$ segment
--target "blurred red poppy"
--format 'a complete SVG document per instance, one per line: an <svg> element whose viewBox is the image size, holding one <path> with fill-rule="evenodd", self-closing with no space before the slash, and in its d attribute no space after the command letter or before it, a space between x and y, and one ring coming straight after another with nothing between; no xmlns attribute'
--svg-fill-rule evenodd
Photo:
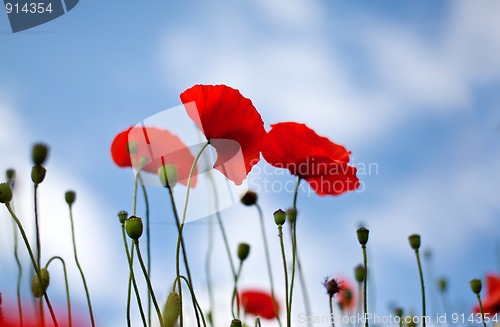
<svg viewBox="0 0 500 327"><path fill-rule="evenodd" d="M493 315L496 313L500 312L500 275L490 274L486 274L486 296L482 301L484 312ZM480 309L477 304L474 308L475 313L480 313Z"/></svg>
<svg viewBox="0 0 500 327"><path fill-rule="evenodd" d="M255 290L246 290L241 292L239 296L241 305L246 313L261 317L267 319L272 319L276 318L279 314L280 306L276 300L276 305L277 311L273 303L273 297L268 293L263 291Z"/></svg>
<svg viewBox="0 0 500 327"><path fill-rule="evenodd" d="M159 167L163 164L171 164L177 167L178 175L178 182L182 184L186 185L190 170L194 161L194 157L187 146L181 141L179 137L166 130L153 127L130 127L130 128L117 134L112 143L111 148L112 159L118 167L133 167L139 170L144 170L156 174ZM191 184L192 188L196 186L196 182L197 168L195 168ZM129 151L129 144L132 149Z"/></svg>
<svg viewBox="0 0 500 327"><path fill-rule="evenodd" d="M340 290L337 297L337 301L339 304L342 310L347 312L351 311L355 309L356 301L354 290L353 286L352 285L348 280L344 278L339 280Z"/></svg>
<svg viewBox="0 0 500 327"><path fill-rule="evenodd" d="M311 129L303 124L291 122L284 122L272 125L272 129L263 140L262 153L267 162L275 167L288 169L293 174L306 180L318 195L339 195L345 192L355 190L359 187L359 181L356 175L357 169L352 166L348 165L350 153L345 147L334 143L325 137L319 136Z"/></svg>
<svg viewBox="0 0 500 327"><path fill-rule="evenodd" d="M217 152L217 160L213 166L237 185L241 184L255 164L260 160L260 156L262 140L266 133L262 119L250 99L243 97L239 91L225 85L195 85L182 93L180 97L188 115L197 125Z"/></svg>

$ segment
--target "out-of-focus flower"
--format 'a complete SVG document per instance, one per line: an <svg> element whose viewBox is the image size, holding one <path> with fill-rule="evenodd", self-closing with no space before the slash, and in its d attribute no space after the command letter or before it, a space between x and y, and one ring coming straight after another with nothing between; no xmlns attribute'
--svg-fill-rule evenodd
<svg viewBox="0 0 500 327"><path fill-rule="evenodd" d="M350 153L345 147L334 143L325 137L319 136L311 129L303 124L291 122L285 122L271 125L272 129L263 140L262 153L267 162L276 168L286 168L294 175L304 178L318 195L339 195L345 192L355 190L359 187L359 181L356 175L358 169L348 164Z"/></svg>
<svg viewBox="0 0 500 327"><path fill-rule="evenodd" d="M133 167L138 170L142 170L156 174L159 167L165 164L169 164L174 165L177 169L179 183L186 185L190 170L195 158L183 141L177 136L164 129L152 127L131 127L115 136L111 146L111 152L112 158L116 165L120 167ZM197 167L195 169L190 187L195 187L196 183Z"/></svg>
<svg viewBox="0 0 500 327"><path fill-rule="evenodd" d="M356 299L354 289L355 289L350 282L346 279L341 279L339 280L340 286L340 291L337 299L339 304L344 311L351 311L355 309L356 303Z"/></svg>
<svg viewBox="0 0 500 327"><path fill-rule="evenodd" d="M486 297L482 300L483 308L485 313L494 314L500 312L500 275L492 274L486 274ZM474 306L474 311L478 313L481 311L478 305Z"/></svg>
<svg viewBox="0 0 500 327"><path fill-rule="evenodd" d="M250 289L240 292L239 296L241 305L244 309L245 313L252 314L259 317L267 319L275 319L279 314L279 305L276 301L276 306L277 310L275 310L275 306L273 303L273 299L272 295L267 292L256 290Z"/></svg>
<svg viewBox="0 0 500 327"><path fill-rule="evenodd" d="M182 93L180 97L188 115L197 125L216 150L217 154L217 160L213 166L237 185L241 185L254 165L260 160L262 141L266 133L262 119L250 99L246 98L237 90L225 85L195 85ZM237 157L241 150L243 161Z"/></svg>

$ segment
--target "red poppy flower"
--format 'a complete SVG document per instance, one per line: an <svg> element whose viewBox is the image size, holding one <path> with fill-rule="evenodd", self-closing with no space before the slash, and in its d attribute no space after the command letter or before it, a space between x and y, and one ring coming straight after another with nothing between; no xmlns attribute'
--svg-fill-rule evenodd
<svg viewBox="0 0 500 327"><path fill-rule="evenodd" d="M156 174L159 167L163 164L171 164L177 167L178 175L178 182L182 184L186 185L190 170L194 161L194 157L187 146L181 141L179 137L166 130L153 127L132 127L119 133L112 142L111 149L112 158L116 165L120 167L134 167L138 170L143 170ZM195 169L191 184L192 188L196 186L196 179L197 169ZM133 147L131 152L129 152L129 144L133 143Z"/></svg>
<svg viewBox="0 0 500 327"><path fill-rule="evenodd" d="M343 311L351 311L355 308L356 302L354 291L354 289L351 283L346 279L340 279L339 282L340 286L340 290L338 294L337 301L340 305Z"/></svg>
<svg viewBox="0 0 500 327"><path fill-rule="evenodd" d="M486 276L486 296L482 301L484 312L493 315L496 313L500 312L500 275L488 274ZM479 314L480 310L478 305L474 307L474 311Z"/></svg>
<svg viewBox="0 0 500 327"><path fill-rule="evenodd" d="M255 290L246 290L241 292L239 296L241 305L244 309L245 313L251 314L267 319L272 319L276 318L279 314L280 307L277 301L276 305L277 311L273 303L273 297L268 293L263 291Z"/></svg>
<svg viewBox="0 0 500 327"><path fill-rule="evenodd" d="M237 185L241 184L252 168L260 159L260 155L262 140L266 133L262 119L250 99L243 97L239 91L225 85L195 85L182 93L180 97L188 115L197 125L216 150L217 154L217 160L213 166Z"/></svg>
<svg viewBox="0 0 500 327"><path fill-rule="evenodd" d="M268 163L279 168L287 168L293 174L305 178L318 195L339 195L345 192L354 190L359 187L359 181L356 176L357 168L348 165L350 152L340 145L334 143L325 137L319 136L311 129L303 124L291 122L285 122L271 125L271 130L264 139L262 147L262 154Z"/></svg>

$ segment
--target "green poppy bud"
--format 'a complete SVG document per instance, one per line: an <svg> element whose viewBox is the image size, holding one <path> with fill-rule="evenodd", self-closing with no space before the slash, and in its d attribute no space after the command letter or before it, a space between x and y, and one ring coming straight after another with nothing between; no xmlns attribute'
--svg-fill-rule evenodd
<svg viewBox="0 0 500 327"><path fill-rule="evenodd" d="M118 212L118 217L121 224L124 224L128 217L128 212L123 210Z"/></svg>
<svg viewBox="0 0 500 327"><path fill-rule="evenodd" d="M70 206L75 202L76 198L76 193L73 191L67 191L65 194L65 199L66 203Z"/></svg>
<svg viewBox="0 0 500 327"><path fill-rule="evenodd" d="M134 240L138 240L141 236L143 232L143 226L142 219L135 216L131 216L128 220L126 220L125 226L127 234L130 238Z"/></svg>
<svg viewBox="0 0 500 327"><path fill-rule="evenodd" d="M355 277L356 281L360 283L364 281L366 276L366 271L365 267L361 264L357 266L356 266L354 270Z"/></svg>
<svg viewBox="0 0 500 327"><path fill-rule="evenodd" d="M32 167L31 176L31 178L34 184L37 185L43 182L44 179L46 174L46 170L43 166L37 165L36 165Z"/></svg>
<svg viewBox="0 0 500 327"><path fill-rule="evenodd" d="M399 307L395 307L397 308L394 308L394 315L397 317L401 318L403 315L403 309Z"/></svg>
<svg viewBox="0 0 500 327"><path fill-rule="evenodd" d="M471 289L475 294L479 295L479 292L480 294L482 288L482 284L481 280L477 279L474 279L470 281L470 285Z"/></svg>
<svg viewBox="0 0 500 327"><path fill-rule="evenodd" d="M41 270L40 268L40 274L42 282L42 285L40 285L39 278L36 274L33 277L31 286L32 294L37 298L38 298L42 297L44 293L47 289L50 283L50 276L49 272L46 268L42 268Z"/></svg>
<svg viewBox="0 0 500 327"><path fill-rule="evenodd" d="M357 236L359 243L363 246L365 246L367 244L369 237L369 230L364 227L362 227L357 230Z"/></svg>
<svg viewBox="0 0 500 327"><path fill-rule="evenodd" d="M287 211L287 220L291 223L295 223L296 221L297 213L296 209L292 208L289 208Z"/></svg>
<svg viewBox="0 0 500 327"><path fill-rule="evenodd" d="M1 183L0 186L0 202L6 204L10 202L12 198L12 190L10 186L6 183Z"/></svg>
<svg viewBox="0 0 500 327"><path fill-rule="evenodd" d="M440 278L438 281L438 286L440 291L444 293L445 291L446 293L447 287L447 280L444 278Z"/></svg>
<svg viewBox="0 0 500 327"><path fill-rule="evenodd" d="M41 165L45 162L48 152L48 148L45 144L39 143L38 143L33 146L32 151L32 159L35 165Z"/></svg>
<svg viewBox="0 0 500 327"><path fill-rule="evenodd" d="M233 319L231 323L230 327L242 327L242 322L238 319Z"/></svg>
<svg viewBox="0 0 500 327"><path fill-rule="evenodd" d="M163 309L162 315L163 321L163 327L174 327L177 321L180 314L181 308L180 297L178 293L173 290L169 295Z"/></svg>
<svg viewBox="0 0 500 327"><path fill-rule="evenodd" d="M409 236L409 241L410 245L414 250L418 250L420 247L421 240L420 239L420 235L416 234L413 234Z"/></svg>
<svg viewBox="0 0 500 327"><path fill-rule="evenodd" d="M249 190L242 196L241 201L244 205L249 206L254 205L257 201L258 197L256 192Z"/></svg>
<svg viewBox="0 0 500 327"><path fill-rule="evenodd" d="M13 169L11 168L6 170L6 176L9 183L10 183L14 180L16 175L16 171Z"/></svg>
<svg viewBox="0 0 500 327"><path fill-rule="evenodd" d="M249 256L250 250L250 245L246 243L240 243L238 246L237 252L238 258L241 260L239 261L243 261Z"/></svg>
<svg viewBox="0 0 500 327"><path fill-rule="evenodd" d="M279 209L278 210L274 212L274 219L276 224L279 225L283 225L286 221L286 214L283 210Z"/></svg>
<svg viewBox="0 0 500 327"><path fill-rule="evenodd" d="M166 164L161 166L158 168L158 176L162 185L168 188L170 188L174 187L178 180L178 171L175 165L170 164Z"/></svg>

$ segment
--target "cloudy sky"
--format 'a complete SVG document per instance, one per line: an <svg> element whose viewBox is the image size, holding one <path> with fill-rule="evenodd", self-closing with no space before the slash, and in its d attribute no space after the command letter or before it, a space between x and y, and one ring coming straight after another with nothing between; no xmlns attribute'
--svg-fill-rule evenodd
<svg viewBox="0 0 500 327"><path fill-rule="evenodd" d="M0 171L13 167L19 172L15 203L18 212L32 234L32 187L30 183L30 146L37 141L47 142L51 148L46 182L40 186L43 256L62 255L68 260L75 311L86 318L85 298L72 255L68 215L63 192L76 189L75 220L81 262L87 274L99 326L124 326L127 270L116 213L123 209L131 211L133 171L115 167L108 151L113 137L120 131L180 104L179 94L194 84L228 84L252 100L267 126L282 121L302 121L322 135L349 148L363 185L360 191L338 197L317 197L305 185L299 196L299 247L315 316L328 314L328 299L321 283L325 276L351 276L353 268L362 259L354 230L362 223L370 229L369 253L373 271L369 306L384 315L393 303L419 314L419 286L415 258L406 239L412 233L421 233L423 248L433 251L432 261L426 261L428 312L443 312L432 278L446 276L450 283L449 298L453 305L447 312L469 312L474 300L467 281L499 270L499 247L500 123L500 41L499 4L491 1L431 1L407 2L385 1L253 1L193 2L173 5L158 1L142 4L119 1L96 2L82 1L70 13L44 25L13 35L6 14L0 14ZM215 227L216 240L212 274L217 291L217 319L221 326L229 324L230 271L218 231L210 217L188 223L186 240L197 290L204 308L208 308L204 268L209 226ZM175 234L164 189L148 187L152 204L153 280L160 301L164 301L174 276ZM241 241L252 243L252 252L241 279L241 287L267 288L262 242L255 210L235 203L221 213L233 249ZM274 210L291 206L293 177L267 167L263 161L249 176L248 185L259 189L273 256L275 280L281 279L277 233L271 218ZM0 212L0 289L7 304L15 301L15 263L12 253L12 224L4 207ZM53 266L53 286L48 290L56 305L63 307L65 299L60 267ZM298 291L294 318L305 309ZM26 272L23 297L28 301L28 277ZM187 122L165 121L175 129ZM282 185L281 193L265 185ZM285 298L282 281L278 294ZM22 253L26 270L29 257ZM139 214L145 205L139 200ZM175 193L185 193L181 186Z"/></svg>

